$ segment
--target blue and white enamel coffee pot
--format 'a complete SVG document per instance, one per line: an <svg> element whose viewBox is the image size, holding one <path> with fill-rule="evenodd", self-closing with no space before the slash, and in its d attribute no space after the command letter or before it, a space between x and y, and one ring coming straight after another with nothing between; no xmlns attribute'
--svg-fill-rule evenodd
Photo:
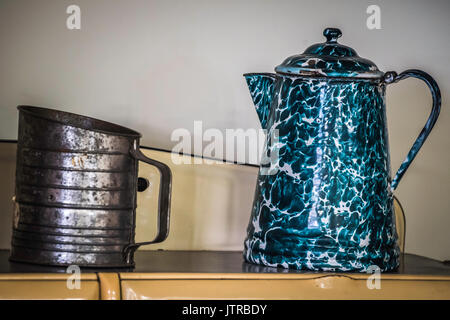
<svg viewBox="0 0 450 320"><path fill-rule="evenodd" d="M440 111L440 92L436 83L427 73L417 70L408 70L398 74L394 72L381 72L373 62L362 58L351 48L337 43L341 30L327 27L324 31L326 42L312 45L302 54L291 56L275 69L276 73L248 73L245 77L263 129L267 130L265 154L268 161L260 166L252 212L245 242L244 258L249 262L276 267L329 271L367 271L370 266L377 266L382 271L395 270L399 264L399 252L393 207L393 192L434 126ZM395 176L391 179L385 103L386 85L410 77L421 79L426 83L431 91L433 102L431 115Z"/></svg>

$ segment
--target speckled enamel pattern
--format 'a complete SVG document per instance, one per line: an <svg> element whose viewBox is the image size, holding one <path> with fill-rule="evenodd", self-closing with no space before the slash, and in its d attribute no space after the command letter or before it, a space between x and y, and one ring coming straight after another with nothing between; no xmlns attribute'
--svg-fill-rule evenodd
<svg viewBox="0 0 450 320"><path fill-rule="evenodd" d="M340 29L328 28L324 30L323 35L327 38L327 42L314 44L306 49L303 53L289 57L281 64L274 69L278 73L293 75L302 75L336 77L350 77L355 78L378 79L383 76L383 72L379 71L377 67L372 61L360 57L353 48L337 43L337 39L342 35Z"/></svg>
<svg viewBox="0 0 450 320"><path fill-rule="evenodd" d="M439 88L431 76L422 71L413 69L407 70L398 75L393 71L382 73L371 60L360 58L353 49L337 43L342 31L335 28L326 28L323 33L328 41L310 46L303 54L291 56L275 69L277 74L257 73L244 74L262 126L267 132L264 159L270 159L270 163L261 163L250 221L245 242L244 256L247 261L268 266L327 271L366 271L376 266L382 271L395 270L399 264L399 253L393 208L393 192L434 126L439 115L441 100ZM397 173L391 182L385 103L386 84L393 83L411 76L424 81L430 89L433 100L431 113L424 127Z"/></svg>
<svg viewBox="0 0 450 320"><path fill-rule="evenodd" d="M272 100L273 86L276 79L276 76L272 74L266 74L249 74L243 75L247 78L247 82L250 92L251 96L255 106L262 128L266 129L267 122L269 114L269 110L270 104Z"/></svg>
<svg viewBox="0 0 450 320"><path fill-rule="evenodd" d="M347 271L351 270L366 271L369 266L376 265L383 271L395 269L398 265L399 252L393 214L392 194L389 187L390 172L384 98L386 86L380 82L366 81L338 81L281 76L255 75L247 74L246 78L258 108L261 120L265 120L263 109L268 115L266 127L269 137L273 130L278 130L280 140L275 144L267 144L269 154L279 147L279 157L276 163L270 163L279 170L275 175L259 175L252 214L245 243L245 259L251 262L277 267L330 271ZM256 96L257 88L269 88L273 85L273 98L269 104L262 104L264 98Z"/></svg>

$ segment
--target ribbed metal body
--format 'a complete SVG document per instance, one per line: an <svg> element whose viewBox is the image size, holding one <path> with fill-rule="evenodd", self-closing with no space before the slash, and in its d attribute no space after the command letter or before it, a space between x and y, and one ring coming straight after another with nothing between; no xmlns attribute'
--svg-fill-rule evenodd
<svg viewBox="0 0 450 320"><path fill-rule="evenodd" d="M69 265L111 267L132 266L133 262L132 256L127 260L125 249L134 242L138 160L131 151L138 150L140 134L132 130L99 120L49 109L21 106L19 110L19 129L17 155L15 206L12 241L11 260L50 265Z"/></svg>

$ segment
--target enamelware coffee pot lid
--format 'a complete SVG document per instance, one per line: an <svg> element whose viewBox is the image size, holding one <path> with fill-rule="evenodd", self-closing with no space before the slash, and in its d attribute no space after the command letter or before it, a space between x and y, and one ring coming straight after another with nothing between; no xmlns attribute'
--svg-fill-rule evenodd
<svg viewBox="0 0 450 320"><path fill-rule="evenodd" d="M306 49L303 53L289 57L280 65L275 68L276 73L291 75L322 77L345 78L366 78L370 79L379 78L384 75L372 61L359 57L354 49L338 43L337 39L341 37L342 33L338 28L326 28L323 33L326 38L326 42L314 44Z"/></svg>

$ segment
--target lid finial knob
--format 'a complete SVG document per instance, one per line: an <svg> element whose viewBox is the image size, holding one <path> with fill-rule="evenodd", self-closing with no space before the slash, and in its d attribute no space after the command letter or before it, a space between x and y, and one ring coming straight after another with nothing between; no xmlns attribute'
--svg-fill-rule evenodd
<svg viewBox="0 0 450 320"><path fill-rule="evenodd" d="M326 28L323 32L323 34L326 38L327 39L327 43L336 43L338 38L342 36L342 33L340 29L336 28Z"/></svg>

